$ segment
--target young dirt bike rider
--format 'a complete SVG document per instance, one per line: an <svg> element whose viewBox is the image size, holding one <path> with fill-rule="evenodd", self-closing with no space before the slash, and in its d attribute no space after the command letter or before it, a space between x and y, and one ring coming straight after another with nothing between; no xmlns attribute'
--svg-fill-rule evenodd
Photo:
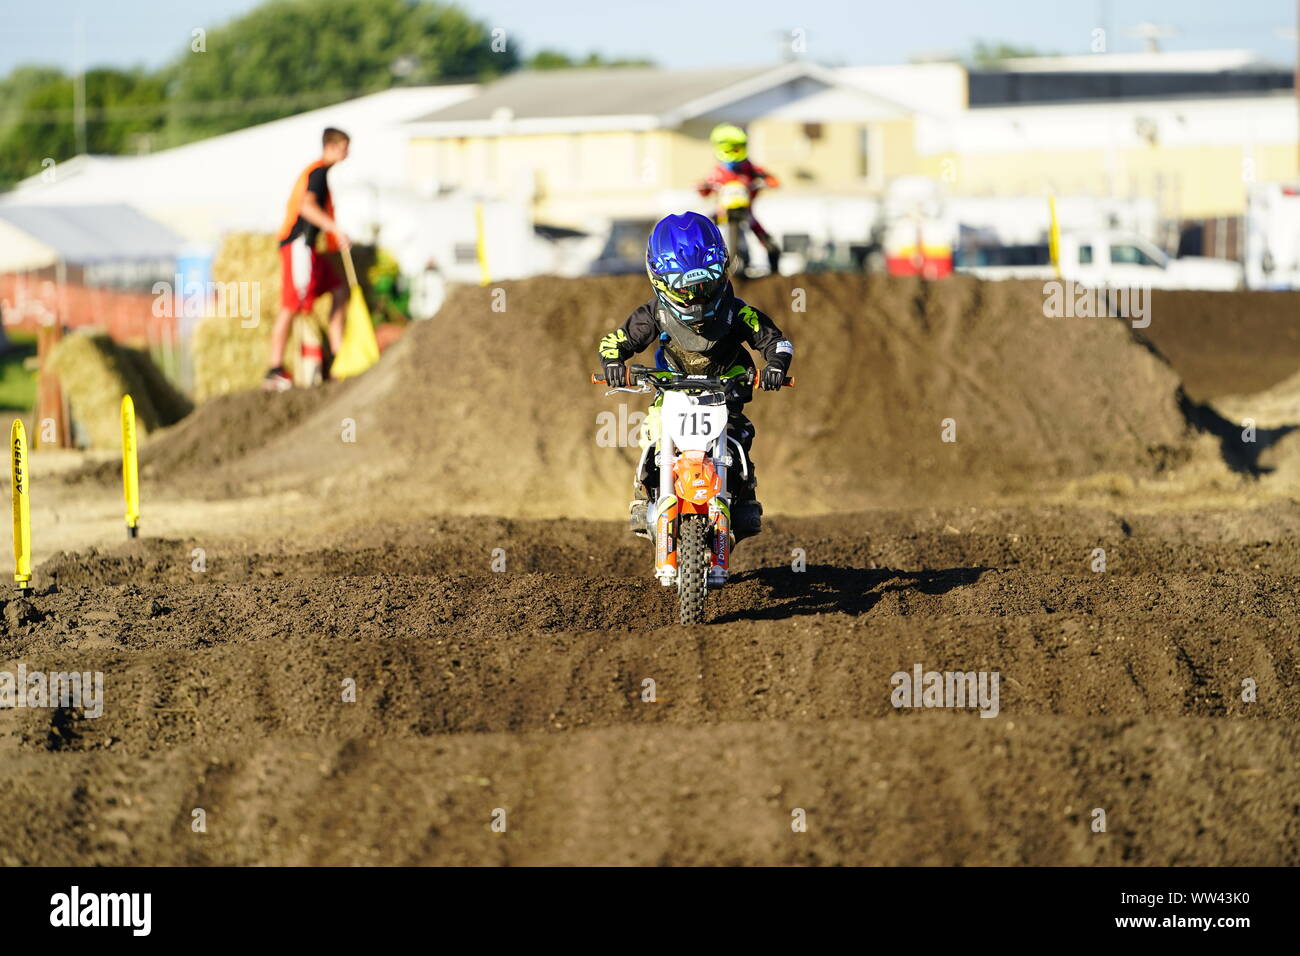
<svg viewBox="0 0 1300 956"><path fill-rule="evenodd" d="M737 298L728 277L729 254L718 227L704 215L691 212L664 217L653 229L647 245L646 268L655 296L635 309L621 327L603 336L598 350L609 387L629 385L625 360L657 342L656 366L681 373L717 377L756 369L746 345L758 351L766 364L756 380L763 390L781 389L792 359L794 346L768 316ZM760 532L762 508L754 495L756 483L751 459L747 479L739 467L728 469L732 524L737 541ZM730 434L740 443L748 459L755 428L742 410L753 397L752 386L736 384L728 401ZM628 528L646 536L647 484L656 481L657 463L649 456L650 475L637 475Z"/></svg>
<svg viewBox="0 0 1300 956"><path fill-rule="evenodd" d="M743 209L719 209L716 218L720 225L726 225L732 217L739 217L731 233L733 255L737 255L740 264L748 265L748 257L743 229L746 223L766 250L771 274L777 274L781 249L753 215L753 202L760 189L777 187L779 183L775 176L750 161L747 152L747 134L739 127L729 124L720 124L713 129L710 136L718 163L707 179L697 186L699 194L706 197L717 193L722 200L727 186L737 184L745 189L747 196Z"/></svg>

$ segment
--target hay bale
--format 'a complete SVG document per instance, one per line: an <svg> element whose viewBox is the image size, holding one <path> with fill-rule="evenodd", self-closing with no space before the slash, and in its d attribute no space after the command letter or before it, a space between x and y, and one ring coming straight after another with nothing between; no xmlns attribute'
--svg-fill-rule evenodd
<svg viewBox="0 0 1300 956"><path fill-rule="evenodd" d="M272 325L279 308L281 286L279 244L274 235L234 233L224 239L211 267L213 283L250 283L257 290L258 308L255 323L237 316L215 315L203 319L196 328L191 348L194 372L196 400L203 401L219 395L257 388L266 370ZM331 302L327 296L314 303L311 318L320 337L324 338ZM295 322L286 350L286 363L292 366L299 354L301 327Z"/></svg>
<svg viewBox="0 0 1300 956"><path fill-rule="evenodd" d="M49 368L58 376L83 440L92 448L115 448L120 446L120 405L123 394L131 394L135 405L138 428L143 435L177 422L192 410L191 402L167 381L146 352L117 344L103 332L80 332L65 336L51 352L48 359Z"/></svg>
<svg viewBox="0 0 1300 956"><path fill-rule="evenodd" d="M270 322L260 322L256 328L244 328L240 319L212 316L203 319L195 330L191 347L194 371L195 398L201 402L223 394L256 388L266 368L270 334Z"/></svg>

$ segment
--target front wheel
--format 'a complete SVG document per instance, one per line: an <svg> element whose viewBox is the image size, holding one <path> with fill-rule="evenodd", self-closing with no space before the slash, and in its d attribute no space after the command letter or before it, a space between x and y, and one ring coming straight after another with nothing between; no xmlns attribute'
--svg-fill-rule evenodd
<svg viewBox="0 0 1300 956"><path fill-rule="evenodd" d="M704 515L687 515L680 518L678 545L678 588L680 611L680 624L687 625L703 623L710 553L709 540L709 522Z"/></svg>

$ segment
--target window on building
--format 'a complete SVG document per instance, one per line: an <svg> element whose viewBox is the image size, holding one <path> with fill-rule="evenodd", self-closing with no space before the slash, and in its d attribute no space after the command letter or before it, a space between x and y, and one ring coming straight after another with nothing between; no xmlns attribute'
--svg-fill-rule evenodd
<svg viewBox="0 0 1300 956"><path fill-rule="evenodd" d="M1080 265L1091 265L1093 262L1093 247L1089 244L1079 245L1078 261Z"/></svg>
<svg viewBox="0 0 1300 956"><path fill-rule="evenodd" d="M871 174L870 161L870 132L868 126L861 126L858 131L857 176L865 180Z"/></svg>

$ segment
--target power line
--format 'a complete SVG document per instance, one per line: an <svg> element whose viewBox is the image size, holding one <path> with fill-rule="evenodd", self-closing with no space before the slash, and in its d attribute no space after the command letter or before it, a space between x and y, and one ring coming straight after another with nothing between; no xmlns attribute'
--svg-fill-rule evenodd
<svg viewBox="0 0 1300 956"><path fill-rule="evenodd" d="M286 108L324 106L400 87L380 86L374 88L280 95L249 99L226 99L183 102L167 101L151 104L123 105L107 107L86 107L84 111L88 121L99 121L150 118L167 114L191 116L217 116L243 112L274 111ZM25 111L14 121L16 125L44 122L60 122L70 120L74 114L74 108L58 108L54 109ZM452 85L447 82L429 85Z"/></svg>

